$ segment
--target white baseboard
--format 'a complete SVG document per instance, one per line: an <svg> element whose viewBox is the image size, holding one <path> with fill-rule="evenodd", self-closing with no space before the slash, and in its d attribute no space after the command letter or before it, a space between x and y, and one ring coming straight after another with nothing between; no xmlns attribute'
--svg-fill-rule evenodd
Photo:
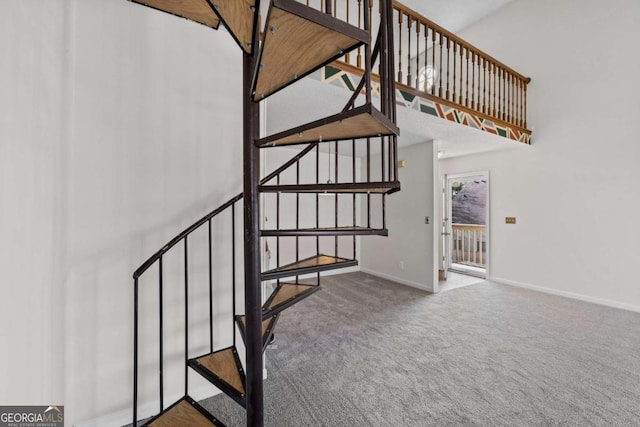
<svg viewBox="0 0 640 427"><path fill-rule="evenodd" d="M528 289L554 295L561 296L573 299L596 304L634 312L640 312L640 306L627 304L605 299L559 290L515 281L497 277L491 277L489 280L494 282L516 287Z"/></svg>
<svg viewBox="0 0 640 427"><path fill-rule="evenodd" d="M433 290L425 284L419 283L404 279L391 275L366 268L361 268L360 271L369 274L385 279L398 283L429 292L433 293Z"/></svg>
<svg viewBox="0 0 640 427"><path fill-rule="evenodd" d="M90 420L75 424L74 425L78 427L107 427L122 426L131 424L132 420L132 409L128 408L123 410L118 411ZM221 393L222 392L209 385L190 391L189 394L194 400L199 401L203 400ZM150 402L138 405L138 419L142 420L158 414L158 402ZM172 396L165 396L165 405L169 406L183 397L183 394Z"/></svg>
<svg viewBox="0 0 640 427"><path fill-rule="evenodd" d="M334 275L343 274L361 271L361 267L358 265L356 266L339 269L325 271L321 273L321 276L327 276ZM315 277L315 274L311 275Z"/></svg>

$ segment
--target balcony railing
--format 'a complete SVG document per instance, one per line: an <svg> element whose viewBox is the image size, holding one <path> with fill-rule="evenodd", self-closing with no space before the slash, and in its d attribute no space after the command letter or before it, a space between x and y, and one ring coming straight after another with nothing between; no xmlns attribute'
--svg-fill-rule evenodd
<svg viewBox="0 0 640 427"><path fill-rule="evenodd" d="M486 225L461 224L452 224L452 247L451 262L458 264L468 265L481 268L485 268L487 259L486 248Z"/></svg>
<svg viewBox="0 0 640 427"><path fill-rule="evenodd" d="M450 106L502 125L506 125L528 135L532 133L527 129L527 88L530 78L526 77L415 11L394 0L395 71L398 88L406 92ZM369 7L372 27L377 28L378 0L333 0L328 3L324 0L299 0L307 5L330 13L335 17L360 28L364 28L364 8ZM364 68L362 47L357 51L345 55L336 65L346 71L361 74Z"/></svg>
<svg viewBox="0 0 640 427"><path fill-rule="evenodd" d="M397 64L397 82L473 111L499 120L523 129L527 129L527 85L531 79L524 76L452 33L398 2L394 2L398 26L396 32L398 40Z"/></svg>

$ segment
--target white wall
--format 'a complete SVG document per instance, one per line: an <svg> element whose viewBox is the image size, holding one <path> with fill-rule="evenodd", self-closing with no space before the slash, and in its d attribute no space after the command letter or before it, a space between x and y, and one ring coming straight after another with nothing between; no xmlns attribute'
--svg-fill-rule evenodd
<svg viewBox="0 0 640 427"><path fill-rule="evenodd" d="M467 40L517 70L533 78L529 88L529 122L533 130L532 150L499 152L441 161L441 173L457 173L478 170L491 170L491 278L517 284L532 285L556 292L640 310L640 291L636 269L640 229L635 218L639 210L637 169L640 158L637 122L640 112L640 87L637 80L640 58L630 53L637 51L636 40L640 39L640 4L635 0L589 1L518 0L461 34ZM505 225L504 216L517 216L517 225Z"/></svg>
<svg viewBox="0 0 640 427"><path fill-rule="evenodd" d="M439 231L434 213L435 198L438 194L434 177L434 169L437 163L435 145L433 141L398 149L398 160L406 160L406 166L398 169L401 191L387 196L386 216L389 233L388 237L375 236L362 239L361 260L360 264L363 271L433 292L438 292L437 270L438 242L434 237ZM379 164L379 156L372 156L372 164ZM429 224L425 224L425 216L430 216Z"/></svg>
<svg viewBox="0 0 640 427"><path fill-rule="evenodd" d="M4 52L0 73L0 218L1 326L0 401L4 404L64 404L68 426L121 410L130 418L132 359L132 271L179 230L241 190L241 54L229 35L124 1L83 0L0 1L0 51ZM165 323L178 329L179 306L169 311Z"/></svg>
<svg viewBox="0 0 640 427"><path fill-rule="evenodd" d="M65 236L58 227L64 218L61 208L62 143L64 133L62 84L65 66L63 52L65 15L61 2L33 3L3 1L0 6L3 11L0 15L0 48L3 58L0 68L0 236L1 307L0 314L0 377L2 381L0 400L5 404L41 403L53 399L61 402L61 341L64 337L61 332L61 305L65 303L60 294L60 286L52 286L52 280L61 280L64 274L61 263L65 255L59 246Z"/></svg>

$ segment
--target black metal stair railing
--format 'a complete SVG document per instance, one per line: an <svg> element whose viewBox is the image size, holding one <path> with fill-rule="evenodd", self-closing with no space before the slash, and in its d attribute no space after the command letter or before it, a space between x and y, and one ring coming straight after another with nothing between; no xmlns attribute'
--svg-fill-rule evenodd
<svg viewBox="0 0 640 427"><path fill-rule="evenodd" d="M271 193L275 194L276 216L276 230L262 230L262 236L276 236L276 271L282 264L281 255L281 238L295 236L295 262L301 260L299 239L304 236L316 237L315 253L320 254L320 239L330 235L334 240L334 256L339 258L338 247L339 236L352 236L352 259L356 259L356 235L387 235L386 224L386 195L399 190L397 163L397 127L391 135L335 141L317 140L315 147L315 182L300 183L300 163L302 156L296 162L296 174L294 182L283 184L280 174L276 175L276 185L262 185L261 190L267 197ZM300 193L315 192L315 229L299 229ZM334 222L332 228L320 226L319 200L322 193L333 193L334 207ZM371 104L371 80L365 73L341 113L352 111L361 107L354 107L359 95L365 90L364 107ZM381 109L395 127L395 90L389 90L388 86L393 87L393 81L389 78L382 87ZM295 222L293 230L281 224L282 193L295 193ZM345 196L351 199L352 217L351 228L340 227L338 214L340 198ZM381 26L374 49L365 48L365 64L370 64L376 61L380 53L380 46L384 46L387 53L388 40L385 39L384 26ZM269 137L263 138L258 142L258 146L271 149L278 148L270 143L282 136L296 135L314 125L309 124ZM320 146L329 147L327 157L333 157L333 176L329 165L326 182L320 179L321 171ZM345 153L350 150L351 180L341 180L338 171L344 167L340 161L343 145ZM359 225L357 211L357 193L366 194L366 224ZM380 197L381 224L377 227L372 226L372 197ZM387 69L393 66L393 61L383 58L379 67ZM380 163L375 166L372 161L373 150L380 153ZM356 165L359 160L362 167L359 179ZM296 276L296 284L300 277Z"/></svg>
<svg viewBox="0 0 640 427"><path fill-rule="evenodd" d="M208 263L207 267L208 285L208 304L209 348L212 353L214 349L213 273L214 269L213 245L214 247L213 222L223 213L231 210L231 239L232 277L231 284L232 306L232 318L236 318L236 296L237 292L236 267L237 263L236 254L236 213L238 204L243 200L243 194L238 194L211 212L204 216L173 238L143 263L133 274L134 284L134 365L133 378L134 420L137 420L139 368L139 309L140 281L144 274L157 264L158 280L158 336L159 348L158 365L159 404L160 412L166 409L164 403L164 361L167 356L164 352L164 332L165 328L163 295L165 286L164 259L172 249L182 250L183 268L182 274L184 291L184 352L183 356L185 364L184 379L184 394L188 396L189 340L189 307L188 300L190 291L189 270L189 237L203 227L207 228ZM311 143L282 165L261 180L261 184L266 185L275 179L278 184L283 173L292 167L296 168L296 175L299 185L300 163L305 156L315 153L315 157L317 184L320 176L320 143ZM335 204L334 210L335 228L330 233L335 240L335 255L338 256L338 235L353 235L353 260L356 253L356 236L359 232L338 231L338 194L334 194ZM355 139L353 140L352 173L352 183L358 184L355 165L357 156ZM333 180L338 183L339 153L336 149L333 156L335 164ZM276 217L276 231L280 228L280 212L282 208L279 201L281 196L280 192L276 193L278 207ZM296 193L296 225L299 226L300 193ZM316 193L316 226L320 223L319 209L320 195ZM278 263L276 267L281 267L280 254L280 237L278 235L276 247ZM353 193L353 226L356 227L356 195ZM296 236L296 261L300 261L299 242L300 236ZM321 235L314 235L318 251ZM234 328L232 347L236 346L236 337ZM367 166L367 178L370 178L371 167ZM296 276L295 283L299 283L299 276ZM317 272L318 284L321 273ZM370 157L367 157L367 164L371 163Z"/></svg>
<svg viewBox="0 0 640 427"><path fill-rule="evenodd" d="M147 288L141 279L155 276L146 272L156 271L158 303L157 311L158 341L157 372L159 416L180 405L188 405L213 425L223 425L189 396L189 368L200 374L248 410L248 425L262 425L262 371L255 351L264 350L281 311L319 290L321 272L357 265L358 236L386 235L386 196L399 190L397 162L397 138L399 131L396 125L393 47L391 0L381 1L381 23L372 49L371 22L372 0L358 0L358 13L363 12L363 29L353 28L330 17L332 9L331 0L323 0L326 17L290 0L272 0L271 9L279 9L275 14L285 32L287 14L311 28L316 25L336 42L363 53L365 73L342 111L335 115L263 138L257 138L254 97L256 87L263 84L260 99L294 82L284 81L270 85L270 79L260 80L261 67L255 62L258 54L262 58L267 40L290 43L290 38L276 39L278 29L269 27L269 40L266 30L261 51L256 50L257 31L251 44L242 35L250 25L246 9L242 9L245 23L236 28L234 36L244 50L245 66L245 120L253 130L245 135L245 153L250 152L249 161L245 158L245 192L234 197L197 221L172 239L134 271L134 324L133 423L137 424L140 379L149 372L147 362L140 368L141 288ZM230 242L223 242L231 252L231 280L227 287L231 293L232 345L216 351L214 293L221 289L213 279L218 267L213 249L221 243L214 235L214 227L225 213L231 215ZM182 260L177 273L183 294L184 349L171 349L168 355L165 346L166 317L164 291L168 286L165 261L174 254ZM165 361L184 359L184 398L166 408L165 403ZM203 281L197 279L206 276L208 342L204 343L203 334L190 334L190 296L203 289ZM292 144L299 151L258 182L257 149L282 150ZM275 239L275 266L254 277L256 258L271 239ZM190 243L198 237L193 234L204 231L206 235L207 264L193 266ZM258 191L265 205L274 206L275 228L259 228ZM237 283L236 271L240 263L244 263L245 311L240 315L236 309ZM242 210L245 214L243 247L246 257L237 257L236 213ZM381 76L379 110L374 106L371 73L373 64L378 64ZM318 63L307 62L302 69L302 76L320 68L342 54L339 50L327 53ZM233 378L214 371L210 366L223 360L229 361L234 371ZM260 282L275 281L275 288L270 295L262 295L263 306L254 304L259 297ZM247 348L246 376L236 348L238 331ZM206 345L210 353L190 359L190 352ZM230 14L233 9L230 2L224 4L225 12ZM198 311L198 323L205 324L204 314ZM338 37L343 30L351 38L347 40ZM255 178L247 179L247 167ZM254 21L260 4L256 0ZM172 299L172 308L181 303ZM252 80L249 70L256 70Z"/></svg>
<svg viewBox="0 0 640 427"><path fill-rule="evenodd" d="M214 265L213 248L214 244L213 229L213 223L219 216L227 211L231 211L231 238L230 247L232 267L231 289L232 301L232 318L236 317L236 302L237 286L236 268L237 264L236 251L236 211L239 211L238 205L243 199L242 193L232 198L188 227L168 242L164 246L145 261L133 274L134 284L134 321L133 412L134 426L137 420L139 373L140 287L140 282L143 275L157 264L158 326L158 337L159 349L158 364L159 402L160 412L166 409L164 403L165 388L164 379L164 362L167 357L164 350L164 333L165 329L164 308L165 273L164 260L168 253L173 249L182 251L183 267L182 276L184 292L184 359L185 363L184 378L184 394L188 396L189 338L189 310L188 299L190 290L189 273L189 237L197 231L206 226L207 236L208 260L207 266L208 286L208 308L209 346L210 352L214 352L214 322L213 297L214 285L213 281ZM267 183L298 162L301 157L312 151L316 144L310 145L264 178L261 182ZM233 348L236 344L235 325L233 335Z"/></svg>
<svg viewBox="0 0 640 427"><path fill-rule="evenodd" d="M236 250L235 225L235 218L236 206L243 196L238 195L228 201L196 222L172 239L138 268L133 274L134 284L134 360L133 383L133 417L135 426L137 421L139 366L139 334L140 326L139 312L140 278L153 266L158 265L158 336L159 348L158 365L159 405L160 413L165 410L164 401L165 384L164 377L164 363L166 356L164 350L164 333L165 327L163 294L165 285L163 261L169 252L174 248L178 249L181 243L183 265L184 309L184 393L187 397L189 386L188 382L189 338L189 293L190 289L189 274L189 237L195 232L206 226L207 230L208 263L207 270L208 274L209 332L209 347L212 352L214 347L213 282L213 221L222 213L231 210L232 231L231 248L233 262L231 284L233 299L232 309L234 316L236 311L235 296L236 292L235 255ZM234 346L236 338L234 330L233 336Z"/></svg>
<svg viewBox="0 0 640 427"><path fill-rule="evenodd" d="M393 157L394 144L389 143L389 138L379 138L383 162L376 166L372 160L372 137L361 140L352 140L346 143L351 152L349 156L341 153L338 142L318 142L309 144L289 160L261 180L263 188L275 180L276 188L281 188L284 174L291 168L295 168L295 187L321 185L322 166L326 162L320 158L325 154L327 169L327 179L333 185L342 185L348 189L363 187L362 194L366 194L366 204L362 207L366 215L359 214L357 193L340 194L314 192L315 229L300 229L300 192L294 193L292 202L295 207L294 228L288 230L282 222L282 210L292 210L283 204L283 192L265 193L265 197L275 196L276 212L276 229L262 231L263 238L275 237L276 270L285 264L282 246L282 239L294 237L295 257L285 262L298 262L310 255L320 255L322 239L333 239L333 257L345 259L339 251L339 237L351 237L351 255L346 259L355 262L338 266L355 265L356 253L356 240L358 235L387 235L385 214L377 224L372 220L372 198L378 196L383 213L387 193L373 194L365 189L371 182L392 183L396 180L396 169L388 165L383 159ZM164 332L165 328L163 291L165 286L164 259L171 250L182 251L183 265L182 276L184 291L184 393L188 396L189 338L189 307L188 303L190 291L189 250L189 238L193 233L207 227L207 253L209 350L214 352L214 313L213 306L214 284L213 280L214 260L212 249L215 241L213 231L214 221L223 213L231 210L231 244L232 272L231 289L233 318L237 318L236 307L236 244L236 213L243 198L243 194L238 194L185 229L144 262L134 273L134 418L137 419L139 368L139 283L145 273L157 264L159 365L158 369L159 399L160 412L164 411L164 361L167 356L164 352ZM310 156L315 157L309 162L315 166L313 183L300 182L301 163ZM332 226L321 228L321 204L329 201L333 204L330 215L333 222ZM301 253L300 240L307 237L315 239L315 254ZM351 204L350 224L340 223L340 202ZM307 267L282 275L295 277L295 284L300 284L300 275L307 275L314 272ZM326 153L320 152L322 145L334 145L333 149ZM320 271L316 271L315 287L320 285ZM232 347L236 346L236 336L234 328ZM272 277L267 272L262 276L265 281ZM275 285L280 286L284 283L278 277ZM361 218L366 217L366 224L360 224ZM358 171L358 162L362 170ZM323 271L329 268L319 267Z"/></svg>
<svg viewBox="0 0 640 427"><path fill-rule="evenodd" d="M275 206L275 229L261 229L261 236L275 238L275 251L276 269L285 263L294 262L321 253L321 240L333 239L333 257L345 257L339 251L339 239L346 236L352 239L351 259L356 259L356 235L387 235L385 209L386 195L397 190L396 168L388 162L394 158L394 145L388 138L380 138L379 144L371 138L360 140L315 143L307 147L305 155L299 157L295 164L295 176L289 176L289 183L281 172L275 176L275 186L266 182L261 186L265 203ZM300 204L305 192L313 193L314 208L308 209L305 227L301 227ZM301 252L300 239L315 238L314 253L309 253L309 244L306 253ZM372 218L374 197L379 199L380 219ZM373 164L372 155L374 144L380 155L381 163ZM307 169L307 176L312 175L313 179L309 182L301 181L300 169ZM282 211L292 213L287 224L282 215ZM358 194L366 196L366 202L361 205ZM320 152L320 145L330 148L325 153ZM282 243L285 239L292 242L283 249ZM288 252L292 255L285 260L281 254ZM309 155L314 158L304 163ZM314 217L313 227L308 228Z"/></svg>

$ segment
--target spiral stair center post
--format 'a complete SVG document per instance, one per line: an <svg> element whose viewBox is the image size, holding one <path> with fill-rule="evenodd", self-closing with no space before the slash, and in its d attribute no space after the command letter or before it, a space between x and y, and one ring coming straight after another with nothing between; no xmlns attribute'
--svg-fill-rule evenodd
<svg viewBox="0 0 640 427"><path fill-rule="evenodd" d="M263 396L262 308L260 249L260 229L259 225L260 207L259 185L260 181L260 168L259 149L254 142L259 138L260 120L258 103L252 101L252 83L257 64L257 48L251 51L243 53L243 159L244 229L245 285L246 382L247 426L262 427L263 423L264 404ZM252 43L254 47L258 46L259 31L254 31ZM255 5L259 8L258 0Z"/></svg>

